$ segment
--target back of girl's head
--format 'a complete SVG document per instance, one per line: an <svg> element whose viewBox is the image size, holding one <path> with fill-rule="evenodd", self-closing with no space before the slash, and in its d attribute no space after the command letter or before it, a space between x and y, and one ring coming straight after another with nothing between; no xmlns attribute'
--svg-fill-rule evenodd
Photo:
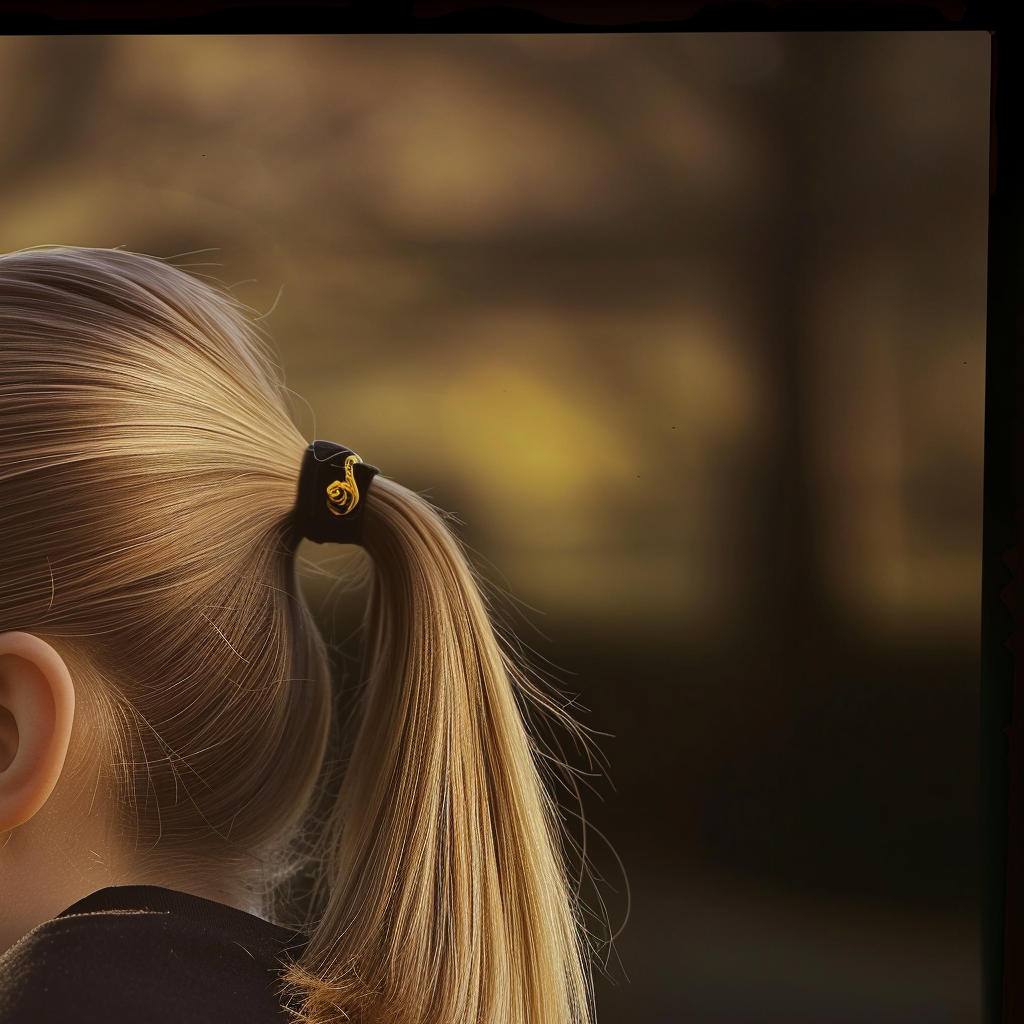
<svg viewBox="0 0 1024 1024"><path fill-rule="evenodd" d="M244 310L227 296L161 260L116 250L44 248L0 256L0 631L23 630L50 640L74 669L82 717L95 741L82 763L97 771L115 809L118 837L138 865L156 878L231 872L252 887L263 877L308 814L328 748L332 686L326 649L296 583L293 509L305 440L289 418L277 369ZM373 565L364 663L365 687L349 766L315 851L318 907L308 946L286 977L302 1020L550 1022L564 1024L587 1018L587 985L574 904L565 881L553 806L542 785L516 701L531 689L500 648L462 551L433 508L381 475L367 498L365 544Z"/></svg>
<svg viewBox="0 0 1024 1024"><path fill-rule="evenodd" d="M0 628L33 631L83 656L95 679L81 697L105 714L111 746L104 759L127 838L142 860L239 861L274 842L296 817L316 777L326 736L329 687L320 639L296 593L292 560L286 538L304 440L289 419L272 365L240 310L222 295L164 262L116 250L36 249L0 258L0 546Z"/></svg>

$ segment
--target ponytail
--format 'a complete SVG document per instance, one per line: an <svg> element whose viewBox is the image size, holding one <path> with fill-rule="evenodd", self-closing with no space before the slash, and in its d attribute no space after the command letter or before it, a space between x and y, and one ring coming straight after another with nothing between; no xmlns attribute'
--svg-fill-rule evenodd
<svg viewBox="0 0 1024 1024"><path fill-rule="evenodd" d="M348 1020L370 1024L466 1024L585 1024L590 1020L588 977L560 848L556 810L541 781L517 702L532 690L500 646L464 554L438 514L425 500L390 480L377 477L368 498L364 543L374 565L367 613L361 722L333 814L320 839L318 891L323 909L303 954L287 974L288 991L304 1000L297 1017L306 1024Z"/></svg>

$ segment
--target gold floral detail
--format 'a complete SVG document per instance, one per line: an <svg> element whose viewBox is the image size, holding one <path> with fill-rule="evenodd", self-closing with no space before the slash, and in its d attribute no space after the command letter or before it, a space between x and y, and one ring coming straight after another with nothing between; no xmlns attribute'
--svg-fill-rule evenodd
<svg viewBox="0 0 1024 1024"><path fill-rule="evenodd" d="M360 497L353 470L355 464L362 461L357 455L351 454L344 459L345 477L344 481L336 480L327 486L326 490L328 507L333 514L342 516L351 514L357 507Z"/></svg>

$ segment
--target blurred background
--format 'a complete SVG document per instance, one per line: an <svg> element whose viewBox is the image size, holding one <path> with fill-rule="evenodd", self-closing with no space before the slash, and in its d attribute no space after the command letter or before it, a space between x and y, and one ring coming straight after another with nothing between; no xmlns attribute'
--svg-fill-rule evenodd
<svg viewBox="0 0 1024 1024"><path fill-rule="evenodd" d="M272 332L305 435L341 441L455 515L484 577L508 591L507 615L535 659L577 703L611 766L584 794L592 856L614 931L627 920L596 978L600 1024L972 1024L980 1019L977 735L989 59L987 33L7 37L0 40L0 250L50 243L123 247L167 257L228 284ZM345 644L359 620L359 597L331 583L356 554L307 545L306 587L326 632Z"/></svg>

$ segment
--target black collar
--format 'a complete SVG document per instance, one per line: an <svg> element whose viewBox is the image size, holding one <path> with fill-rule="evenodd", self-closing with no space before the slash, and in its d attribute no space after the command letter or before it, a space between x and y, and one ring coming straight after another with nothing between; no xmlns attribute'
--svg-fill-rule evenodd
<svg viewBox="0 0 1024 1024"><path fill-rule="evenodd" d="M177 890L154 885L126 885L108 887L95 891L58 914L58 919L74 915L121 911L137 911L176 915L187 919L205 929L224 930L239 937L248 936L255 940L271 938L292 949L307 939L302 934L268 922L257 916L227 905Z"/></svg>

